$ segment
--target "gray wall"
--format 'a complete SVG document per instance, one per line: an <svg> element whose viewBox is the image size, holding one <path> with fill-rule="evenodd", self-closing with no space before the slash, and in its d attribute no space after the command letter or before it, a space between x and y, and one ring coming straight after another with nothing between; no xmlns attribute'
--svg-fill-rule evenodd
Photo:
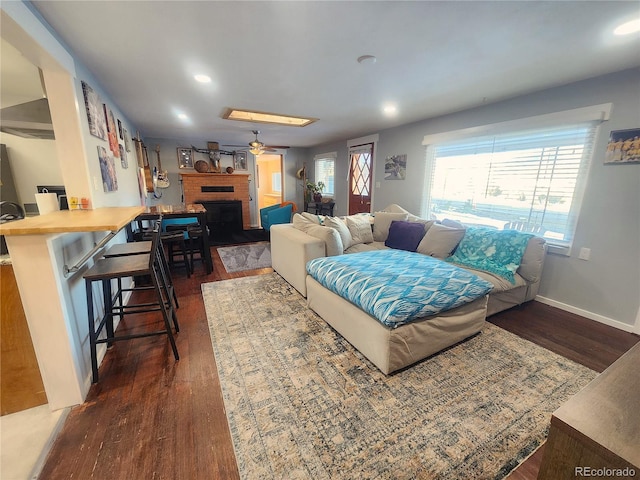
<svg viewBox="0 0 640 480"><path fill-rule="evenodd" d="M633 69L539 92L479 108L377 132L379 136L377 147L374 181L381 183L373 192L373 210L379 210L391 203L396 203L415 213L420 213L422 197L427 194L424 183L425 163L425 148L422 144L424 135L513 120L605 103L613 103L611 119L600 126L571 256L548 255L539 294L550 303L605 322L624 327L634 325L639 314L640 300L640 164L602 165L610 131L640 127L640 69ZM348 162L346 140L310 148L306 160L312 175L313 155L330 151L338 151L336 174L336 213L346 215ZM395 154L407 154L407 179L403 181L384 181L384 158ZM591 258L588 262L576 258L581 247L591 248Z"/></svg>

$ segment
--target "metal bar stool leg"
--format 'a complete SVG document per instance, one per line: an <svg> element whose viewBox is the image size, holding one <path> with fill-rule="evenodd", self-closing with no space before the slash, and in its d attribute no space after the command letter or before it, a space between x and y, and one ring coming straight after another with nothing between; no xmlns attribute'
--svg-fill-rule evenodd
<svg viewBox="0 0 640 480"><path fill-rule="evenodd" d="M92 281L88 279L85 280L86 290L87 305L89 329L90 351L91 355L92 377L93 384L98 382L98 367L97 362L96 341L97 335L95 331L95 323L93 303Z"/></svg>

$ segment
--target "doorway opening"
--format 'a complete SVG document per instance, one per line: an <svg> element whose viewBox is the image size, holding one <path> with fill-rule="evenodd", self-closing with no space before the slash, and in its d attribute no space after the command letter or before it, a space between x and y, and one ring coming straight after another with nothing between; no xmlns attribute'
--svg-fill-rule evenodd
<svg viewBox="0 0 640 480"><path fill-rule="evenodd" d="M263 154L256 157L256 190L258 211L263 208L282 203L283 199L283 179L282 172L283 168L282 164L283 160L283 156L279 154Z"/></svg>

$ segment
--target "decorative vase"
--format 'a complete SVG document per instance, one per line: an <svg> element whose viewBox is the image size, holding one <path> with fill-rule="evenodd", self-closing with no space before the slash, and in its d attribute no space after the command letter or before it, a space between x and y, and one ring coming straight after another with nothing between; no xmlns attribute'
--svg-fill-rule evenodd
<svg viewBox="0 0 640 480"><path fill-rule="evenodd" d="M314 202L319 203L322 201L322 194L318 192L317 192L313 194L313 198Z"/></svg>

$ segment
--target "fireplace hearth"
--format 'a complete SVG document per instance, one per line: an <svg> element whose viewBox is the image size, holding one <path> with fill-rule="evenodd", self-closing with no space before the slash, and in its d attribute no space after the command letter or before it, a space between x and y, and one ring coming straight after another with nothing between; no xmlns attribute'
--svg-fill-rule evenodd
<svg viewBox="0 0 640 480"><path fill-rule="evenodd" d="M194 203L199 203L203 205L207 211L206 217L210 240L219 242L232 237L234 233L239 233L243 231L243 226L242 203L240 200L218 200L214 201L206 200L198 200Z"/></svg>

